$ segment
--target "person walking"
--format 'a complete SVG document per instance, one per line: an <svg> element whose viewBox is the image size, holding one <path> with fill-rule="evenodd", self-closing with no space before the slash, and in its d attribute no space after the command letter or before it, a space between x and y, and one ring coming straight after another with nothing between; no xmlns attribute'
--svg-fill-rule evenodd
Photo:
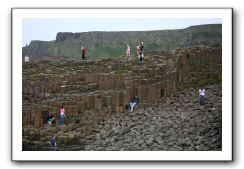
<svg viewBox="0 0 244 169"><path fill-rule="evenodd" d="M86 57L86 48L82 46L81 48L82 52L82 59L85 59Z"/></svg>
<svg viewBox="0 0 244 169"><path fill-rule="evenodd" d="M51 151L56 151L57 149L56 136L53 136L50 142Z"/></svg>
<svg viewBox="0 0 244 169"><path fill-rule="evenodd" d="M138 46L140 45L136 46L136 52L139 60L140 58L140 46Z"/></svg>
<svg viewBox="0 0 244 169"><path fill-rule="evenodd" d="M131 45L127 44L126 56L130 58L130 46Z"/></svg>
<svg viewBox="0 0 244 169"><path fill-rule="evenodd" d="M63 106L62 105L59 112L60 114L60 125L63 126L65 125L65 110Z"/></svg>
<svg viewBox="0 0 244 169"><path fill-rule="evenodd" d="M29 55L26 55L24 58L24 62L27 63L30 61Z"/></svg>
<svg viewBox="0 0 244 169"><path fill-rule="evenodd" d="M141 41L140 48L140 59L139 59L141 63L143 63L144 57L144 45L143 41Z"/></svg>

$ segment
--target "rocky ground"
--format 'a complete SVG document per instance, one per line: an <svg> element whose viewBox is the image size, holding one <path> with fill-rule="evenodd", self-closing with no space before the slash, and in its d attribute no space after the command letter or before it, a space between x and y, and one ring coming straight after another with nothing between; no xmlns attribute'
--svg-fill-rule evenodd
<svg viewBox="0 0 244 169"><path fill-rule="evenodd" d="M198 91L192 88L182 91L164 99L161 102L145 108L137 107L133 113L129 112L129 111L123 114L115 114L100 124L96 132L94 142L84 147L85 150L104 151L213 151L222 151L222 90L221 85L213 85L206 88L206 105L200 107L198 103Z"/></svg>

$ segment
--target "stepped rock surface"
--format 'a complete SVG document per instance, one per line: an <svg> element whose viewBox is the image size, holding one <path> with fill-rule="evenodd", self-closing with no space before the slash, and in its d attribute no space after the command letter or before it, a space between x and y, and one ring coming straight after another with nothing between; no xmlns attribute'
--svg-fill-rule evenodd
<svg viewBox="0 0 244 169"><path fill-rule="evenodd" d="M198 104L197 91L192 88L178 93L173 96L161 101L157 104L153 104L149 107L143 108L138 108L133 112L128 112L121 115L114 115L107 119L101 124L100 124L96 134L96 142L86 146L84 150L115 151L193 151L222 150L222 122L221 85L213 85L206 88L207 94L207 98L205 106L201 107Z"/></svg>
<svg viewBox="0 0 244 169"><path fill-rule="evenodd" d="M220 45L210 47L198 47L165 51L156 51L149 53L145 53L145 63L140 63L136 57L126 58L80 61L68 60L31 62L23 65L22 106L22 150L27 151L35 151L50 150L50 140L55 135L58 145L58 150L128 150L221 150L222 140L221 104L222 56L222 49ZM202 86L207 87L207 98L205 107L198 107L198 89ZM127 112L129 103L136 94L139 98L139 105L134 113ZM65 126L59 126L59 106L65 106ZM47 125L47 112L53 113L56 119L52 126Z"/></svg>

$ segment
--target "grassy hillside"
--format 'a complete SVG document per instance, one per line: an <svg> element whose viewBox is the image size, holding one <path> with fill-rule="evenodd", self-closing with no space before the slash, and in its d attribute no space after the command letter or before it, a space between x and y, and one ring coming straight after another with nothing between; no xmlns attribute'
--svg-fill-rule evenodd
<svg viewBox="0 0 244 169"><path fill-rule="evenodd" d="M112 58L117 57L124 56L126 51L126 45L125 47L121 47L101 46L97 46L95 47L88 47L87 50L87 54L86 52L87 59L95 59ZM48 50L48 53L52 53L54 55L71 57L74 59L81 59L81 48L79 44L75 43L71 43L63 42L65 43L60 43L51 45ZM179 46L180 44L176 41L171 41L164 41L161 45L150 43L149 44L145 43L145 53L152 50L163 50L171 48L175 48ZM131 56L136 56L136 45L132 46L131 47Z"/></svg>
<svg viewBox="0 0 244 169"><path fill-rule="evenodd" d="M123 56L125 55L126 47L127 44L130 44L131 48L131 55L134 56L136 55L136 46L139 45L140 41L144 42L145 48L144 46L145 53L152 50L163 50L175 48L189 47L202 45L207 46L217 44L222 44L222 24L213 24L211 25L204 25L192 26L185 29L171 30L145 31L136 31L102 32L85 32L81 33L59 32L56 37L56 40L47 42L45 41L32 41L29 46L23 47L22 53L22 57L28 54L33 58L41 58L45 56L52 57L63 57L73 59L81 59L81 46L87 47L87 59L92 59L111 58Z"/></svg>

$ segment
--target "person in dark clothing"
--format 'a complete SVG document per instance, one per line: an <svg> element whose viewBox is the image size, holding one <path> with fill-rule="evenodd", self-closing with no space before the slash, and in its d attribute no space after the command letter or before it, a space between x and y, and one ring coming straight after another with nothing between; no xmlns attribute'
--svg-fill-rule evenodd
<svg viewBox="0 0 244 169"><path fill-rule="evenodd" d="M54 115L49 112L48 116L47 117L47 123L51 125L53 122L55 118L52 116Z"/></svg>
<svg viewBox="0 0 244 169"><path fill-rule="evenodd" d="M56 151L57 149L57 145L55 137L56 136L52 137L51 142L50 140L51 151Z"/></svg>
<svg viewBox="0 0 244 169"><path fill-rule="evenodd" d="M139 104L139 98L136 96L135 95L130 103L130 111L133 112L134 108L134 106Z"/></svg>
<svg viewBox="0 0 244 169"><path fill-rule="evenodd" d="M143 63L144 57L144 44L142 40L139 48L140 50L140 58L139 59L141 63Z"/></svg>
<svg viewBox="0 0 244 169"><path fill-rule="evenodd" d="M63 126L65 125L65 111L64 106L61 106L60 111L59 109L60 117L60 125Z"/></svg>

